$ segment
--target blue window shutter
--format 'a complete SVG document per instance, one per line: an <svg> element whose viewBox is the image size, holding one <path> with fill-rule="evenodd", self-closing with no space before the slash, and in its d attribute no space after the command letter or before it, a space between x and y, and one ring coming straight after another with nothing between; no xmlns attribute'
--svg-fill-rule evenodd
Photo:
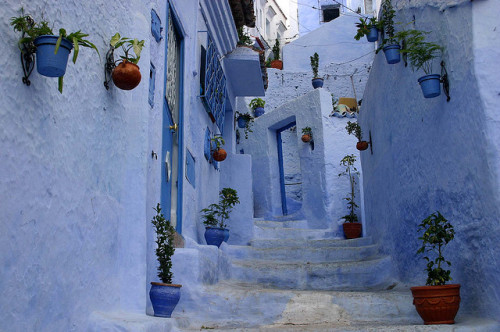
<svg viewBox="0 0 500 332"><path fill-rule="evenodd" d="M211 157L210 149L211 145L211 133L208 127L207 127L205 132L204 145L204 155L208 162L209 161L210 163Z"/></svg>
<svg viewBox="0 0 500 332"><path fill-rule="evenodd" d="M186 149L187 153L186 154L186 177L189 182L193 187L194 189L195 187L195 160L190 151Z"/></svg>
<svg viewBox="0 0 500 332"><path fill-rule="evenodd" d="M151 62L150 64L150 69L149 88L149 96L148 100L151 107L155 106L154 105L154 101L155 83L155 74L156 70L154 65Z"/></svg>
<svg viewBox="0 0 500 332"><path fill-rule="evenodd" d="M160 42L162 38L161 33L163 29L161 26L161 21L158 15L154 9L152 9L151 12L151 32L157 42Z"/></svg>

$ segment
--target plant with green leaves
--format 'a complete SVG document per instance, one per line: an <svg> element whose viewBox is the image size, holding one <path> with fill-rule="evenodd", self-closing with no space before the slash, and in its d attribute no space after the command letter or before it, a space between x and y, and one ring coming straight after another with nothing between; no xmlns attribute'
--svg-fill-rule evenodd
<svg viewBox="0 0 500 332"><path fill-rule="evenodd" d="M155 209L156 214L151 221L153 225L156 233L156 241L157 247L155 251L159 263L158 270L158 276L163 283L168 284L172 283L173 274L171 270L172 268L172 262L171 258L175 251L174 244L173 246L175 231L169 220L166 220L161 212L160 204L158 203Z"/></svg>
<svg viewBox="0 0 500 332"><path fill-rule="evenodd" d="M302 128L302 134L307 135L312 135L312 130L311 128L307 126L307 127Z"/></svg>
<svg viewBox="0 0 500 332"><path fill-rule="evenodd" d="M349 135L353 135L359 140L357 141L361 141L362 137L362 132L361 128L357 122L352 122L348 121L346 127L345 127Z"/></svg>
<svg viewBox="0 0 500 332"><path fill-rule="evenodd" d="M381 6L382 14L383 30L385 34L384 38L380 44L378 49L376 51L377 53L386 46L395 44L399 44L395 36L394 20L395 16L395 11L392 5L391 0L384 0Z"/></svg>
<svg viewBox="0 0 500 332"><path fill-rule="evenodd" d="M383 30L384 24L383 26L383 21L378 21L376 18L372 17L370 18L360 17L359 20L356 24L357 29L357 33L354 37L354 39L359 40L364 36L370 35L370 31L371 27L375 27L379 30Z"/></svg>
<svg viewBox="0 0 500 332"><path fill-rule="evenodd" d="M262 109L265 105L265 101L263 99L259 98L253 98L249 104L249 107L253 109L254 110L259 107L262 107Z"/></svg>
<svg viewBox="0 0 500 332"><path fill-rule="evenodd" d="M428 75L432 74L432 68L433 60L441 56L444 49L440 45L430 42L425 42L425 35L430 32L426 32L412 29L413 30L406 30L396 33L395 36L399 41L403 42L404 48L400 50L400 53L407 54L409 61L413 71L417 71L421 69Z"/></svg>
<svg viewBox="0 0 500 332"><path fill-rule="evenodd" d="M237 119L244 119L245 123L244 131L245 137L245 139L248 139L248 134L254 131L251 128L254 121L254 117L248 112L244 113L236 112L235 116L236 116Z"/></svg>
<svg viewBox="0 0 500 332"><path fill-rule="evenodd" d="M244 31L244 27L242 25L241 27L237 29L238 37L239 39L237 43L239 45L248 46L252 46L252 41L249 35Z"/></svg>
<svg viewBox="0 0 500 332"><path fill-rule="evenodd" d="M313 56L310 56L310 60L311 68L313 72L313 78L319 78L318 75L319 61L319 57L318 53L315 52Z"/></svg>
<svg viewBox="0 0 500 332"><path fill-rule="evenodd" d="M280 60L280 42L278 38L277 37L274 45L272 49L273 55L273 60Z"/></svg>
<svg viewBox="0 0 500 332"><path fill-rule="evenodd" d="M343 198L348 202L347 205L349 210L349 214L342 217L346 222L358 222L358 218L355 212L355 208L358 208L358 206L355 202L355 194L356 176L359 176L359 172L354 165L356 161L356 156L353 154L347 155L340 161L340 166L346 167L344 171L338 174L338 176L348 176L350 184L350 192L347 197Z"/></svg>
<svg viewBox="0 0 500 332"><path fill-rule="evenodd" d="M206 226L216 227L223 228L227 228L226 221L229 217L229 215L235 205L240 203L238 195L236 190L231 188L223 188L219 193L219 203L217 204L214 203L209 205L209 207L201 210L203 222Z"/></svg>
<svg viewBox="0 0 500 332"><path fill-rule="evenodd" d="M428 256L424 256L424 259L428 262L426 270L428 274L426 285L430 286L443 285L448 281L452 280L450 274L450 270L446 270L441 266L446 263L449 267L452 264L443 257L442 251L449 242L454 239L455 232L451 223L441 215L440 211L437 211L424 219L419 226L418 233L423 231L423 235L418 239L422 241L422 245L417 251L418 254L424 254L427 252L432 252L436 258L432 259Z"/></svg>
<svg viewBox="0 0 500 332"><path fill-rule="evenodd" d="M225 145L225 141L222 136L218 135L217 135L212 138L211 137L211 141L216 145L216 148L217 150L221 148L222 145Z"/></svg>
<svg viewBox="0 0 500 332"><path fill-rule="evenodd" d="M135 39L125 37L121 37L119 33L117 33L110 39L110 46L114 49L121 47L125 55L120 56L121 59L128 61L132 63L137 64L139 61L143 46L144 46L144 40L139 41L136 37ZM129 54L132 49L136 56L129 55Z"/></svg>

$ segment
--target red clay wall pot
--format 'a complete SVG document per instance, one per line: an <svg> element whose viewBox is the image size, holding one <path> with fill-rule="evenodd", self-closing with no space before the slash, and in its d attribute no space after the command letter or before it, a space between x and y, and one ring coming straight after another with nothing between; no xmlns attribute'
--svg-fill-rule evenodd
<svg viewBox="0 0 500 332"><path fill-rule="evenodd" d="M359 238L361 235L361 229L362 231L361 223L355 222L347 222L343 224L343 226L344 234L346 239L350 239Z"/></svg>
<svg viewBox="0 0 500 332"><path fill-rule="evenodd" d="M312 138L311 135L307 134L303 134L305 135L302 135L301 140L305 143L306 143L310 142Z"/></svg>
<svg viewBox="0 0 500 332"><path fill-rule="evenodd" d="M140 83L141 79L141 75L140 71L139 66L128 61L124 60L113 70L112 77L114 84L119 88L125 90L129 90L133 89Z"/></svg>
<svg viewBox="0 0 500 332"><path fill-rule="evenodd" d="M271 68L273 68L281 70L283 69L283 64L282 60L272 60L270 64Z"/></svg>
<svg viewBox="0 0 500 332"><path fill-rule="evenodd" d="M426 286L410 287L414 298L413 303L415 306L417 311L423 320L425 325L436 324L455 324L454 319L459 309L460 301L460 284L449 284L451 285L431 286Z"/></svg>
<svg viewBox="0 0 500 332"><path fill-rule="evenodd" d="M357 141L356 147L358 150L363 151L367 149L368 147L368 142L364 141L359 141L358 143Z"/></svg>
<svg viewBox="0 0 500 332"><path fill-rule="evenodd" d="M213 152L213 159L219 162L225 160L227 156L227 152L224 149L220 148Z"/></svg>

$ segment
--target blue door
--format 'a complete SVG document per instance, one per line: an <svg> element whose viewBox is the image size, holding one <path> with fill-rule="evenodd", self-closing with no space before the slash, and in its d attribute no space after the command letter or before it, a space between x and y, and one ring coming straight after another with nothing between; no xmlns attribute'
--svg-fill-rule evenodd
<svg viewBox="0 0 500 332"><path fill-rule="evenodd" d="M277 136L278 160L279 164L280 184L281 199L282 205L282 209L283 215L288 215L287 201L286 197L285 182L285 175L283 161L283 148L282 137L281 133L286 130L296 125L295 120L287 125L277 130L276 134Z"/></svg>
<svg viewBox="0 0 500 332"><path fill-rule="evenodd" d="M169 110L167 101L164 99L162 132L162 169L161 201L162 211L166 219L171 219L171 205L172 199L171 195L172 191L172 181L176 182L176 179L172 179L173 163L172 164L173 144L173 138L175 126L173 122L170 110Z"/></svg>

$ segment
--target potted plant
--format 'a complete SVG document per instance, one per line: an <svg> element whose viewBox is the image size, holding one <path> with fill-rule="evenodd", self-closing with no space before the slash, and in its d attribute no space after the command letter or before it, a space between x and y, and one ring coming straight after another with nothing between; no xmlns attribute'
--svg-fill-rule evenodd
<svg viewBox="0 0 500 332"><path fill-rule="evenodd" d="M220 136L214 136L211 140L215 145L215 149L212 150L212 155L214 160L220 162L225 160L227 156L227 153L221 146L225 144L225 140Z"/></svg>
<svg viewBox="0 0 500 332"><path fill-rule="evenodd" d="M302 134L301 140L305 143L307 143L311 141L312 139L312 129L309 127L304 127L302 130Z"/></svg>
<svg viewBox="0 0 500 332"><path fill-rule="evenodd" d="M139 60L142 49L144 45L144 40L133 39L125 37L121 37L119 33L116 33L110 40L111 53L113 53L115 49L121 47L124 53L125 54L120 56L121 62L113 69L112 78L115 85L119 88L125 90L130 90L135 88L141 81L141 75L139 66L137 64ZM129 54L132 49L136 56Z"/></svg>
<svg viewBox="0 0 500 332"><path fill-rule="evenodd" d="M351 239L360 237L361 233L361 223L358 222L358 218L355 212L355 208L359 207L355 202L355 189L356 181L355 176L359 175L359 173L354 165L356 161L356 157L352 154L353 155L347 155L341 160L340 165L346 169L337 176L348 176L350 183L350 192L348 196L344 198L348 203L349 214L342 217L344 219L343 228L344 234L347 239Z"/></svg>
<svg viewBox="0 0 500 332"><path fill-rule="evenodd" d="M280 61L280 42L278 38L277 37L274 45L272 49L274 59L270 62L270 66L273 68L282 70L283 68L283 63L281 59Z"/></svg>
<svg viewBox="0 0 500 332"><path fill-rule="evenodd" d="M264 114L265 112L264 110L265 102L263 99L259 98L253 98L248 106L254 110L255 117L258 117Z"/></svg>
<svg viewBox="0 0 500 332"><path fill-rule="evenodd" d="M166 220L161 212L160 204L158 203L155 209L156 213L152 220L153 225L156 233L156 241L157 247L155 251L159 265L157 274L161 282L151 282L151 288L149 293L154 312L154 316L169 318L180 299L180 289L182 285L172 283L173 274L171 270L172 268L172 262L171 258L175 251L173 243L175 231L169 220Z"/></svg>
<svg viewBox="0 0 500 332"><path fill-rule="evenodd" d="M314 89L321 88L323 85L323 78L318 77L319 59L319 55L315 52L314 55L310 57L310 62L313 73L312 86L313 84Z"/></svg>
<svg viewBox="0 0 500 332"><path fill-rule="evenodd" d="M239 39L237 43L238 46L252 46L252 41L249 35L244 31L244 27L242 25L241 27L237 29L238 37Z"/></svg>
<svg viewBox="0 0 500 332"><path fill-rule="evenodd" d="M369 42L374 42L378 40L378 32L383 29L383 21L378 21L375 17L369 18L360 17L358 23L356 23L357 30L357 34L355 35L354 39L359 40L365 35Z"/></svg>
<svg viewBox="0 0 500 332"><path fill-rule="evenodd" d="M358 150L363 151L367 149L368 147L368 142L362 140L362 131L358 123L356 122L352 122L348 121L346 127L345 127L349 135L354 135L358 140L356 147Z"/></svg>
<svg viewBox="0 0 500 332"><path fill-rule="evenodd" d="M422 76L418 80L425 98L432 98L440 95L440 74L432 74L432 68L433 60L441 55L443 50L441 46L434 43L424 41L427 33L419 30L407 30L396 33L396 37L401 40L405 40L404 47L400 52L408 55L408 58L413 71L423 70L426 75Z"/></svg>
<svg viewBox="0 0 500 332"><path fill-rule="evenodd" d="M225 223L233 207L239 202L239 198L235 189L229 188L223 188L219 193L219 204L210 204L208 208L205 208L199 211L203 213L202 218L206 228L204 236L208 245L216 245L218 248L225 239L226 242L229 237L229 232Z"/></svg>
<svg viewBox="0 0 500 332"><path fill-rule="evenodd" d="M242 113L236 112L236 117L238 125L238 127L243 129L244 127L245 139L248 139L248 133L253 132L251 128L251 126L254 120L253 116L248 113Z"/></svg>
<svg viewBox="0 0 500 332"><path fill-rule="evenodd" d="M385 0L382 4L382 18L384 29L385 34L382 42L376 52L377 54L382 48L383 50L388 64L394 64L400 62L400 46L398 42L394 37L395 33L394 24L395 11L392 5L391 0Z"/></svg>
<svg viewBox="0 0 500 332"><path fill-rule="evenodd" d="M414 298L413 302L417 311L426 324L454 324L454 319L459 309L460 301L460 284L445 284L452 279L450 275L450 270L445 270L444 265L452 266L443 256L443 249L450 241L454 239L454 229L450 222L442 216L440 212L436 211L421 222L418 231L423 231L423 235L418 239L422 240L422 245L417 251L418 254L432 253L432 258L424 255L424 259L428 262L426 270L428 274L426 286L410 287Z"/></svg>
<svg viewBox="0 0 500 332"><path fill-rule="evenodd" d="M11 24L15 31L21 32L22 36L19 41L19 46L22 51L32 52L36 52L36 58L37 70L41 75L49 77L58 77L58 89L62 94L63 86L63 80L66 70L69 54L74 47L74 51L72 61L76 63L80 46L92 48L99 54L95 45L84 38L90 35L81 32L81 30L68 34L64 28L59 29L59 35L55 35L50 27L48 22L44 20L38 23L33 20L30 15L25 15L22 9L20 17L11 17Z"/></svg>

